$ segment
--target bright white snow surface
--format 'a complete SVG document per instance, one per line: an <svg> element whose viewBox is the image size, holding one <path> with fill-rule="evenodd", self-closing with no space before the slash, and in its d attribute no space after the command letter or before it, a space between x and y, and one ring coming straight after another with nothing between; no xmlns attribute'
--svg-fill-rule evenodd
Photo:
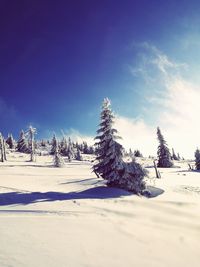
<svg viewBox="0 0 200 267"><path fill-rule="evenodd" d="M101 179L97 179L91 171L91 163L86 161L82 162L75 161L68 163L62 168L53 168L52 163L52 158L47 156L38 156L35 163L28 162L28 155L13 153L8 155L8 161L0 164L0 267L68 267L85 266L105 267L109 266L118 267L141 266L164 267L177 267L200 266L200 172L189 172L187 162L176 163L177 168L161 169L162 179L152 179L155 175L153 168L149 168L150 174L149 187L154 197L148 199L134 195L122 190L105 187Z"/></svg>

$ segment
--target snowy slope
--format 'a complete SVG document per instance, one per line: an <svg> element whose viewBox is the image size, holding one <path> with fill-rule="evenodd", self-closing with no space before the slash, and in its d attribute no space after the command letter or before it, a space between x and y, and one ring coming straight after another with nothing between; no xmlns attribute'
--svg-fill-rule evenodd
<svg viewBox="0 0 200 267"><path fill-rule="evenodd" d="M46 266L51 267L102 266L138 266L150 266L154 267L161 266L199 266L200 258L199 250L200 226L200 173L188 171L187 163L179 163L177 168L167 169L161 169L162 179L154 179L154 168L148 168L150 172L149 187L154 197L148 199L136 196L122 190L107 188L101 179L97 179L91 171L91 163L87 161L81 162L75 161L66 164L64 168L52 168L52 158L47 156L39 156L36 163L29 163L27 155L14 153L9 155L9 161L0 164L0 170L0 267L26 267L42 267Z"/></svg>

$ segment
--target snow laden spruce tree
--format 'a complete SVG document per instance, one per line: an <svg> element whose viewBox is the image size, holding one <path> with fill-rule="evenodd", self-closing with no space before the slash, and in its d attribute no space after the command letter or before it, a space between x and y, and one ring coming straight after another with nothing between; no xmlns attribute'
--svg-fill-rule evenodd
<svg viewBox="0 0 200 267"><path fill-rule="evenodd" d="M200 150L197 148L195 152L195 164L196 170L200 170Z"/></svg>
<svg viewBox="0 0 200 267"><path fill-rule="evenodd" d="M75 156L73 145L73 144L70 137L68 139L67 153L66 155L68 158L68 160L70 163Z"/></svg>
<svg viewBox="0 0 200 267"><path fill-rule="evenodd" d="M110 183L111 181L110 177L115 175L116 180L120 178L117 177L117 173L120 173L120 171L123 171L122 156L122 146L116 142L117 136L116 137L117 130L113 128L113 121L114 117L110 108L110 101L106 98L103 102L101 116L101 120L100 127L97 131L97 135L94 139L99 141L95 143L96 149L96 156L97 163L93 167L94 172L99 175ZM114 171L116 174L113 174Z"/></svg>
<svg viewBox="0 0 200 267"><path fill-rule="evenodd" d="M123 149L122 145L117 142L118 137L117 134L117 130L113 128L114 116L111 110L111 106L110 102L107 97L103 102L101 116L101 120L100 127L97 131L97 135L94 140L99 140L95 143L96 151L96 163L93 167L93 171L96 173L98 177L101 177L107 181L108 186L116 187L128 190L133 192L137 194L142 194L146 187L145 184L144 178L147 174L146 170L139 164L133 160L130 164L123 161Z"/></svg>
<svg viewBox="0 0 200 267"><path fill-rule="evenodd" d="M59 146L56 136L54 136L55 146L55 150L53 162L54 162L54 166L57 167L62 167L64 166L64 162L63 159L60 154L59 150Z"/></svg>
<svg viewBox="0 0 200 267"><path fill-rule="evenodd" d="M17 151L20 152L25 153L29 153L30 151L30 149L28 147L28 143L26 139L25 134L23 130L21 130L19 140L17 142Z"/></svg>
<svg viewBox="0 0 200 267"><path fill-rule="evenodd" d="M83 159L79 148L77 148L77 151L75 155L75 160L82 161Z"/></svg>
<svg viewBox="0 0 200 267"><path fill-rule="evenodd" d="M34 139L36 132L36 128L34 128L31 126L29 126L29 128L27 132L27 133L29 137L30 153L30 161L32 162L36 160L35 145L35 139Z"/></svg>
<svg viewBox="0 0 200 267"><path fill-rule="evenodd" d="M174 150L174 148L172 148L172 159L175 160L179 160L179 159Z"/></svg>
<svg viewBox="0 0 200 267"><path fill-rule="evenodd" d="M9 147L9 149L14 149L15 147L15 142L13 138L12 134L9 134L7 140L6 138L6 143Z"/></svg>
<svg viewBox="0 0 200 267"><path fill-rule="evenodd" d="M51 148L50 155L55 155L57 143L57 140L55 135L54 133L51 143Z"/></svg>
<svg viewBox="0 0 200 267"><path fill-rule="evenodd" d="M68 148L67 140L65 136L64 135L60 143L60 152L62 156L67 156L67 152Z"/></svg>
<svg viewBox="0 0 200 267"><path fill-rule="evenodd" d="M159 167L163 167L168 168L173 166L173 163L171 159L172 158L169 150L167 146L167 144L161 132L159 126L157 129L157 136L159 143L157 154L158 156L158 162L157 166Z"/></svg>

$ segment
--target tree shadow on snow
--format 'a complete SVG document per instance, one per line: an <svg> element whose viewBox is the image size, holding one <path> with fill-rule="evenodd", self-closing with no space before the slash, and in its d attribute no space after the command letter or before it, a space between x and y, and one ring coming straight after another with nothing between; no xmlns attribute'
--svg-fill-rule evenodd
<svg viewBox="0 0 200 267"><path fill-rule="evenodd" d="M81 179L76 178L78 179L73 179L73 180L61 183L59 184L63 185L66 184L83 183L87 182L92 185L96 184L100 182L102 182L104 181L100 178L87 178L83 179L79 178Z"/></svg>
<svg viewBox="0 0 200 267"><path fill-rule="evenodd" d="M13 205L21 204L22 205L26 205L38 202L62 201L67 200L88 199L101 199L118 198L122 196L125 196L132 195L132 193L125 191L121 189L111 188L104 186L100 186L92 188L79 192L71 192L67 193L55 192L41 192L23 193L17 192L1 193L0 196L0 206Z"/></svg>
<svg viewBox="0 0 200 267"><path fill-rule="evenodd" d="M31 165L33 164L21 164L17 165L13 164L8 164L10 165L1 165L4 167L36 167L51 168L55 168L52 164L50 165L51 164L45 165L35 164Z"/></svg>
<svg viewBox="0 0 200 267"><path fill-rule="evenodd" d="M147 186L147 189L150 193L151 194L147 197L149 198L153 198L158 196L164 193L164 190L153 186Z"/></svg>

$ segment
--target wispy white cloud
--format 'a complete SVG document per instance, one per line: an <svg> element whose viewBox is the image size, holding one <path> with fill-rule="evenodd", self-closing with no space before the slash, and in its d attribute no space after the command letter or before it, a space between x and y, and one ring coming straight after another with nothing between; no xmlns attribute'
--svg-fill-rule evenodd
<svg viewBox="0 0 200 267"><path fill-rule="evenodd" d="M193 156L195 148L200 145L199 139L200 133L200 126L198 122L199 118L200 111L200 107L199 103L200 99L200 87L179 77L174 77L169 84L167 88L168 95L164 101L165 108L164 108L158 121L167 134L169 143L190 158Z"/></svg>
<svg viewBox="0 0 200 267"><path fill-rule="evenodd" d="M155 154L157 146L156 137L156 126L160 126L167 141L170 147L174 147L176 151L181 153L184 157L193 157L195 148L200 145L199 137L200 135L200 127L199 122L200 107L199 103L200 99L200 85L192 83L184 78L183 73L190 67L185 63L179 63L172 60L166 55L155 47L147 43L144 43L139 46L144 50L141 56L141 60L138 66L130 69L132 74L138 76L141 80L143 78L144 86L151 88L144 97L146 102L146 107L145 108L147 115L145 120L135 120L128 118L120 117L116 119L116 128L118 128L123 138L123 143L127 148L129 147L140 148L145 155L151 154ZM154 116L153 122L150 127L148 121L152 121L150 116Z"/></svg>
<svg viewBox="0 0 200 267"><path fill-rule="evenodd" d="M64 131L61 132L67 137L70 137L72 140L76 142L76 141L80 143L84 141L86 141L89 145L93 145L94 143L94 137L92 136L86 135L79 132L78 130L71 128L71 129Z"/></svg>
<svg viewBox="0 0 200 267"><path fill-rule="evenodd" d="M163 77L164 79L164 75L168 77L170 75L174 74L179 75L182 70L187 70L189 66L185 63L172 61L170 58L155 46L148 43L149 42L144 42L142 43L137 43L139 44L134 43L134 46L138 46L136 47L141 50L138 54L139 56L139 62L137 66L130 66L130 70L132 74L137 76L138 75L143 74L145 80L147 77L147 81L157 81L159 77L151 76L153 70L154 75L156 71L160 73Z"/></svg>
<svg viewBox="0 0 200 267"><path fill-rule="evenodd" d="M140 149L142 153L146 156L151 155L155 155L156 153L156 149L157 145L155 137L155 128L148 125L141 119L132 119L120 116L116 116L115 123L115 128L118 130L119 134L122 138L122 139L118 141L128 150L130 148L134 150L135 149Z"/></svg>

